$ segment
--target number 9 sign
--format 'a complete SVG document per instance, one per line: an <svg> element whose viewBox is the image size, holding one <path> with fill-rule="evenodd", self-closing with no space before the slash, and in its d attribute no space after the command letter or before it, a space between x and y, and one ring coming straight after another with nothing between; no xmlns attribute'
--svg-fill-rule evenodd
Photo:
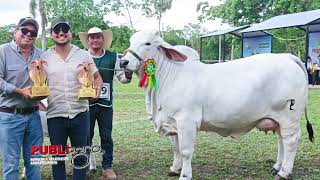
<svg viewBox="0 0 320 180"><path fill-rule="evenodd" d="M108 83L103 83L103 85L101 89L100 97L99 98L110 100L110 84Z"/></svg>

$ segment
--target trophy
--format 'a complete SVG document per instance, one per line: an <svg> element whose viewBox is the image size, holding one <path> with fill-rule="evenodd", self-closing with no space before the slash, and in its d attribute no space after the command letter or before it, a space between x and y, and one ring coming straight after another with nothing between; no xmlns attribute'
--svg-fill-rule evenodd
<svg viewBox="0 0 320 180"><path fill-rule="evenodd" d="M95 98L96 96L96 91L93 87L93 74L90 65L94 63L87 62L85 62L77 66L83 68L81 69L79 74L78 79L81 85L81 87L79 91L78 99L84 99Z"/></svg>
<svg viewBox="0 0 320 180"><path fill-rule="evenodd" d="M31 94L38 99L43 99L49 95L49 90L47 82L47 75L44 69L44 64L47 65L47 62L42 60L35 60L31 62L31 64L29 74L32 81L33 81L33 85L31 88Z"/></svg>

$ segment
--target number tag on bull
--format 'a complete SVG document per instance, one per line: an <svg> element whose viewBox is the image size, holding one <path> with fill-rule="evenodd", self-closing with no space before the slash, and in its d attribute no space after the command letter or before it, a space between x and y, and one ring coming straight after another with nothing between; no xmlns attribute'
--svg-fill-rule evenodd
<svg viewBox="0 0 320 180"><path fill-rule="evenodd" d="M110 83L103 83L103 85L101 89L101 92L99 98L105 99L110 101Z"/></svg>

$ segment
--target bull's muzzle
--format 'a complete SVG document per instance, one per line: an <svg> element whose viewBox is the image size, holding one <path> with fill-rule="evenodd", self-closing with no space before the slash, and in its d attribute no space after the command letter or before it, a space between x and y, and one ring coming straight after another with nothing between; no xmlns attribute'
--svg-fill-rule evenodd
<svg viewBox="0 0 320 180"><path fill-rule="evenodd" d="M129 61L127 60L120 60L120 68L126 68L127 64L128 66Z"/></svg>

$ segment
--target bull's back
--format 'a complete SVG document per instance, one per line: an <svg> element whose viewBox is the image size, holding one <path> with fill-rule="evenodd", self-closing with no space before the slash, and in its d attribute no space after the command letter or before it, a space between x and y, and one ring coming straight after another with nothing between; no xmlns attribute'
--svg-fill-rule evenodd
<svg viewBox="0 0 320 180"><path fill-rule="evenodd" d="M265 54L267 55L260 56L237 60L231 62L212 65L195 65L196 62L193 62L194 72L189 68L186 72L190 71L194 73L184 73L183 78L188 79L188 82L192 82L188 88L182 86L180 91L190 95L194 93L194 97L186 97L179 106L183 106L193 104L199 108L202 108L202 122L206 127L231 129L234 128L245 128L254 127L258 120L267 117L277 114L287 108L287 101L291 99L295 99L297 106L297 111L302 111L306 103L307 85L306 78L303 70L296 62L291 59L289 55Z"/></svg>

